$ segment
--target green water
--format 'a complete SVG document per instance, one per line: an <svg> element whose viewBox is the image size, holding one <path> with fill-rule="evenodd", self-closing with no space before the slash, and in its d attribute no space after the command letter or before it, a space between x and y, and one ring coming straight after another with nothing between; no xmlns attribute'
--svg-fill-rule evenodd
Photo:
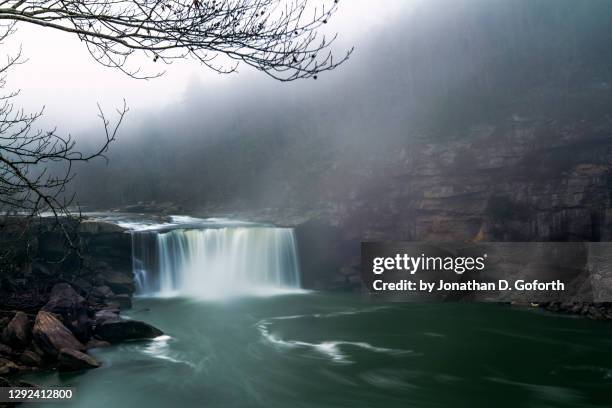
<svg viewBox="0 0 612 408"><path fill-rule="evenodd" d="M374 304L355 296L307 294L245 299L223 302L203 302L187 299L137 299L130 315L158 326L169 335L155 341L130 343L92 352L103 364L103 368L76 374L40 373L28 379L43 385L76 386L77 399L71 403L56 406L105 407L494 407L612 407L612 324L552 315L534 310L524 310L496 305L472 304Z"/></svg>

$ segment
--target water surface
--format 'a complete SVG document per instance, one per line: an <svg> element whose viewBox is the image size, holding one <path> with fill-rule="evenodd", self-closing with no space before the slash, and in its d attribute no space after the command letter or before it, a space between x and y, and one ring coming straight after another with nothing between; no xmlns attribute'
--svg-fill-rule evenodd
<svg viewBox="0 0 612 408"><path fill-rule="evenodd" d="M60 406L104 407L427 407L601 407L612 405L612 326L606 323L553 315L537 311L482 304L377 304L364 301L359 296L309 294L228 300L223 302L199 301L185 298L137 299L129 316L147 321L163 329L168 334L153 341L134 342L94 351L95 356L104 364L102 368L77 374L50 373L34 375L29 379L45 385L69 385L77 388L78 400Z"/></svg>

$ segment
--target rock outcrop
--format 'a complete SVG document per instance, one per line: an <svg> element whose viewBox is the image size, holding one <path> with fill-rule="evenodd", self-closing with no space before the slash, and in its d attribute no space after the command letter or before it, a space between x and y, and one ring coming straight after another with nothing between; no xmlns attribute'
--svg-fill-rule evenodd
<svg viewBox="0 0 612 408"><path fill-rule="evenodd" d="M69 283L59 283L54 286L51 292L49 302L46 303L41 310L60 316L63 323L78 339L87 339L90 334L90 319L88 315L88 306L86 300L75 291Z"/></svg>
<svg viewBox="0 0 612 408"><path fill-rule="evenodd" d="M34 367L40 367L43 363L42 357L39 354L32 350L25 350L21 355L19 359L19 361L23 364L27 366Z"/></svg>
<svg viewBox="0 0 612 408"><path fill-rule="evenodd" d="M3 337L8 344L17 348L23 348L30 343L32 326L28 317L24 312L18 311L3 331Z"/></svg>
<svg viewBox="0 0 612 408"><path fill-rule="evenodd" d="M94 338L93 338L85 345L87 350L97 348L102 348L109 347L111 344L108 342Z"/></svg>
<svg viewBox="0 0 612 408"><path fill-rule="evenodd" d="M157 337L163 334L162 331L146 323L140 321L128 319L128 320L115 316L103 320L95 326L95 334L100 338L111 343L115 343L130 340L148 339Z"/></svg>
<svg viewBox="0 0 612 408"><path fill-rule="evenodd" d="M5 376L9 374L15 374L19 372L20 371L19 366L10 360L9 360L5 358L0 358L0 375Z"/></svg>
<svg viewBox="0 0 612 408"><path fill-rule="evenodd" d="M33 331L33 338L36 345L44 352L46 356L53 359L56 359L61 349L85 350L85 346L75 338L71 331L66 328L59 319L49 312L41 311L36 315Z"/></svg>
<svg viewBox="0 0 612 408"><path fill-rule="evenodd" d="M351 164L337 163L338 169L325 176L324 183L317 186L316 197L324 198L324 202L309 202L307 197L299 197L304 207L315 214L308 221L295 224L304 281L310 287L322 289L358 288L360 241L430 241L434 242L523 241L603 241L612 239L612 140L608 135L612 128L609 123L563 125L556 122L535 121L520 123L500 123L495 126L477 126L459 138L434 142L414 140L372 154L371 160L355 167Z"/></svg>
<svg viewBox="0 0 612 408"><path fill-rule="evenodd" d="M58 356L58 369L61 371L76 371L94 368L101 366L94 358L82 352L72 349L61 349Z"/></svg>
<svg viewBox="0 0 612 408"><path fill-rule="evenodd" d="M119 316L120 310L131 308L131 296L134 290L131 268L131 239L124 229L112 224L88 221L76 227L82 246L81 258L66 252L62 235L54 230L51 220L43 219L34 227L15 218L2 231L0 239L9 242L15 255L11 270L4 270L0 287L0 375L7 376L5 384L20 386L21 382L13 377L18 374L29 371L54 368L64 371L74 371L95 368L100 365L94 358L86 354L85 350L102 347L124 340L156 337L161 331L142 322L122 320ZM27 254L21 250L26 244L19 239L28 241L31 253ZM73 228L72 221L65 220L67 228ZM94 338L94 328L101 336Z"/></svg>
<svg viewBox="0 0 612 408"><path fill-rule="evenodd" d="M100 285L108 286L115 294L126 294L131 295L135 290L135 286L132 274L130 273L120 272L110 269L105 269L96 276L96 282Z"/></svg>

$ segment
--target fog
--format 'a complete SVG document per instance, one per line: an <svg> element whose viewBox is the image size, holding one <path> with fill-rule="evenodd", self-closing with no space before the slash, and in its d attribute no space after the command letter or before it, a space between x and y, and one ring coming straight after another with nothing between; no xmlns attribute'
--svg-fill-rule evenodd
<svg viewBox="0 0 612 408"><path fill-rule="evenodd" d="M339 50L354 45L357 51L344 66L317 79L286 84L273 81L250 69L228 78L211 80L210 74L185 75L173 83L166 79L142 95L143 103L121 131L120 140L112 146L109 164L96 163L80 169L73 186L82 204L108 208L143 201L172 201L188 207L211 206L263 206L318 207L341 198L348 199L361 189L373 189L394 171L390 156L416 142L460 139L480 125L510 126L516 121L543 118L562 122L605 117L610 101L611 57L607 49L612 28L612 3L605 1L540 0L536 1L444 0L416 2L387 8L362 2L358 6L348 5L338 13ZM117 85L117 93L139 93L129 86Z"/></svg>
<svg viewBox="0 0 612 408"><path fill-rule="evenodd" d="M28 62L10 73L8 80L8 89L21 89L19 103L28 111L37 111L44 105L46 113L44 124L52 127L57 126L61 129L79 136L97 124L97 104L100 103L109 113L126 99L131 111L129 121L133 122L150 110L175 105L184 99L185 92L194 84L199 84L206 88L231 84L249 84L254 80L269 84L274 82L246 66L239 67L239 72L231 75L222 75L207 69L193 59L176 60L169 64L156 63L138 54L130 60L130 67L140 68L147 74L165 72L161 78L146 80L134 80L121 72L101 66L92 59L83 43L71 34L19 22L16 33L2 45L3 54L13 54L21 45ZM381 29L386 23L410 8L413 1L391 0L385 1L385 6L373 9L366 0L350 0L341 5L340 10L329 24L329 33L341 32L343 44L348 45L358 42L360 37ZM340 45L336 51L343 51Z"/></svg>

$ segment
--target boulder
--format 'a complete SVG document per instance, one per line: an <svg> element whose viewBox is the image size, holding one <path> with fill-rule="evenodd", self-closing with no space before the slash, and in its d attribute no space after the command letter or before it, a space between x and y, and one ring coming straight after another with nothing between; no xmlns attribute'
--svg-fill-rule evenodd
<svg viewBox="0 0 612 408"><path fill-rule="evenodd" d="M76 371L95 368L99 367L100 365L94 358L80 351L72 349L65 348L60 350L58 357L58 369L61 371Z"/></svg>
<svg viewBox="0 0 612 408"><path fill-rule="evenodd" d="M18 311L3 331L3 336L9 345L18 348L24 348L31 341L31 324L29 318L24 312Z"/></svg>
<svg viewBox="0 0 612 408"><path fill-rule="evenodd" d="M109 298L108 301L109 305L116 305L120 310L124 310L129 309L132 307L131 297L129 295L125 294L118 294L120 295L115 295Z"/></svg>
<svg viewBox="0 0 612 408"><path fill-rule="evenodd" d="M80 315L87 314L87 305L85 299L74 290L70 284L66 283L59 283L54 286L51 292L49 301L43 306L42 310L48 312L60 315L67 321L77 320Z"/></svg>
<svg viewBox="0 0 612 408"><path fill-rule="evenodd" d="M95 314L95 325L99 325L108 320L114 320L120 318L118 317L119 313L119 309L104 309L97 311Z"/></svg>
<svg viewBox="0 0 612 408"><path fill-rule="evenodd" d="M73 287L77 290L77 292L83 296L86 296L93 288L93 286L90 280L80 277L78 278L72 282Z"/></svg>
<svg viewBox="0 0 612 408"><path fill-rule="evenodd" d="M72 332L65 327L60 320L50 313L45 311L40 311L36 317L33 330L33 339L37 347L46 355L53 358L56 358L60 350L65 348L77 350L84 350L84 345L76 339Z"/></svg>
<svg viewBox="0 0 612 408"><path fill-rule="evenodd" d="M95 334L100 338L111 343L115 343L127 340L146 339L158 337L164 333L155 327L143 322L135 320L125 320L115 316L115 318L107 319L96 325Z"/></svg>
<svg viewBox="0 0 612 408"><path fill-rule="evenodd" d="M10 356L13 354L13 350L8 346L4 344L0 344L0 355L9 356Z"/></svg>
<svg viewBox="0 0 612 408"><path fill-rule="evenodd" d="M31 350L27 350L22 353L22 354L19 359L19 361L23 364L27 366L33 367L37 367L41 366L43 362L41 356L35 352Z"/></svg>
<svg viewBox="0 0 612 408"><path fill-rule="evenodd" d="M111 297L114 296L114 292L111 289L111 288L105 285L101 285L103 286L98 286L92 289L90 295L95 298L106 299Z"/></svg>
<svg viewBox="0 0 612 408"><path fill-rule="evenodd" d="M20 369L18 365L11 361L5 358L0 358L0 375L14 374L20 371Z"/></svg>
<svg viewBox="0 0 612 408"><path fill-rule="evenodd" d="M106 270L101 273L97 275L96 279L99 284L108 286L114 293L119 294L132 294L135 290L135 286L134 282L133 277L127 274L123 273L113 270Z"/></svg>
<svg viewBox="0 0 612 408"><path fill-rule="evenodd" d="M50 299L41 310L60 315L65 326L69 328L77 337L84 340L90 336L90 320L88 316L88 308L87 303L84 298L77 293L69 284L65 283L55 284L51 292Z"/></svg>
<svg viewBox="0 0 612 408"><path fill-rule="evenodd" d="M109 347L110 343L109 342L93 338L87 342L85 346L87 350L95 348L100 348Z"/></svg>
<svg viewBox="0 0 612 408"><path fill-rule="evenodd" d="M97 286L92 289L87 298L92 309L96 310L98 309L105 308L109 302L109 299L115 295L113 291L109 287L105 285L100 285L102 286Z"/></svg>

